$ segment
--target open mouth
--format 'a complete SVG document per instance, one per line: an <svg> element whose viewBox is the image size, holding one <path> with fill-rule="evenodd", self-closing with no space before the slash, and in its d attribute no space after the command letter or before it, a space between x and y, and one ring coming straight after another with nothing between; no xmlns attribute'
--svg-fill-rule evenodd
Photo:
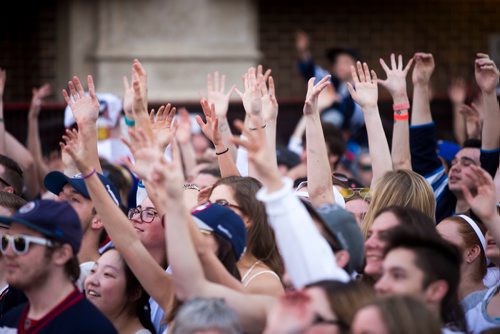
<svg viewBox="0 0 500 334"><path fill-rule="evenodd" d="M93 290L88 290L87 293L88 296L96 297L100 297L100 294L99 294Z"/></svg>

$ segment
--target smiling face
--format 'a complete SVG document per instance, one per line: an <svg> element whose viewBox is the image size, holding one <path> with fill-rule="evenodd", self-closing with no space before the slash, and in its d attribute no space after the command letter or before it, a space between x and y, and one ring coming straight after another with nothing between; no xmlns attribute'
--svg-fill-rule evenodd
<svg viewBox="0 0 500 334"><path fill-rule="evenodd" d="M494 264L498 267L500 267L500 250L493 237L489 231L488 231L486 235L486 244L487 242L486 254L487 258Z"/></svg>
<svg viewBox="0 0 500 334"><path fill-rule="evenodd" d="M147 196L137 208L141 211L146 209L148 213L143 213L143 215L151 215L152 221L148 223L141 221L141 214L138 213L133 216L130 220L136 230L141 241L147 249L158 248L165 249L165 232L161 220L153 204Z"/></svg>
<svg viewBox="0 0 500 334"><path fill-rule="evenodd" d="M390 212L384 212L375 218L374 222L368 232L367 238L365 242L365 257L366 259L365 274L375 278L379 277L382 273L382 267L384 250L387 243L380 238L391 228L399 225L399 222L394 214Z"/></svg>
<svg viewBox="0 0 500 334"><path fill-rule="evenodd" d="M103 314L110 318L120 313L127 306L126 285L126 278L124 264L123 260L117 250L112 249L104 253L95 264L91 270L84 283L86 296L88 300L94 304Z"/></svg>

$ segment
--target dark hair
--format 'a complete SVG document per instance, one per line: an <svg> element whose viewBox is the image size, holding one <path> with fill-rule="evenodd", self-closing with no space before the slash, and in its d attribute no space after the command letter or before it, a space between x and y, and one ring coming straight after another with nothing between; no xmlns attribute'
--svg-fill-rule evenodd
<svg viewBox="0 0 500 334"><path fill-rule="evenodd" d="M341 334L348 334L353 320L356 313L363 306L372 301L374 294L372 287L357 281L351 281L346 283L330 280L324 280L307 285L307 288L320 288L326 295L330 308L337 317L337 319L340 323L338 327Z"/></svg>
<svg viewBox="0 0 500 334"><path fill-rule="evenodd" d="M481 144L482 144L480 139L477 139L471 138L465 140L462 146L462 148L476 148L481 149Z"/></svg>
<svg viewBox="0 0 500 334"><path fill-rule="evenodd" d="M251 222L251 226L247 229L247 247L246 251L265 264L273 271L281 277L284 271L284 266L275 241L274 233L267 221L267 216L264 204L256 199L256 193L262 186L259 181L251 177L230 176L220 179L215 183L213 188L222 185L227 185L233 190L235 200L242 210L243 214L247 216Z"/></svg>
<svg viewBox="0 0 500 334"><path fill-rule="evenodd" d="M198 174L208 174L213 176L217 178L221 178L221 174L220 169L218 166L212 166L212 165L204 168L199 171Z"/></svg>
<svg viewBox="0 0 500 334"><path fill-rule="evenodd" d="M71 258L64 264L64 270L68 278L72 283L76 283L80 276L80 264L76 254L73 254ZM53 246L51 247L46 247L45 258L50 258L55 251L62 248L63 244L59 241L51 239Z"/></svg>
<svg viewBox="0 0 500 334"><path fill-rule="evenodd" d="M102 167L103 171L103 175L107 177L120 193L120 198L122 202L119 208L126 207L127 196L133 184L132 176L127 169L119 165L116 165L111 163L105 159L101 158L100 160Z"/></svg>
<svg viewBox="0 0 500 334"><path fill-rule="evenodd" d="M1 177L13 188L15 195L21 195L23 191L24 180L23 179L23 171L17 162L10 158L4 155L0 155L0 165L3 165L6 169Z"/></svg>
<svg viewBox="0 0 500 334"><path fill-rule="evenodd" d="M415 264L423 273L423 288L427 288L432 283L439 280L447 281L448 289L441 302L441 319L445 325L449 325L460 331L466 331L466 324L463 311L458 299L458 289L460 281L460 267L462 259L458 247L445 240L438 234L433 234L411 233L407 226L396 226L389 231L386 236L387 245L384 256L391 251L395 249L402 248L412 251L415 258Z"/></svg>
<svg viewBox="0 0 500 334"><path fill-rule="evenodd" d="M0 206L2 206L8 209L13 213L16 211L25 204L26 204L26 200L19 196L15 194L6 192L0 192Z"/></svg>
<svg viewBox="0 0 500 334"><path fill-rule="evenodd" d="M127 303L125 306L130 315L136 316L144 327L153 333L156 333L155 329L151 321L150 305L149 302L150 297L144 289L120 253L115 248L111 247L102 252L101 256L111 250L117 251L122 262L126 279L125 294L127 299Z"/></svg>
<svg viewBox="0 0 500 334"><path fill-rule="evenodd" d="M325 142L328 152L328 156L333 155L338 156L338 159L334 166L335 169L340 162L343 155L345 151L345 143L340 129L334 125L326 122L322 122L321 124ZM305 133L302 137L302 141L304 145L304 148L307 148L307 142Z"/></svg>

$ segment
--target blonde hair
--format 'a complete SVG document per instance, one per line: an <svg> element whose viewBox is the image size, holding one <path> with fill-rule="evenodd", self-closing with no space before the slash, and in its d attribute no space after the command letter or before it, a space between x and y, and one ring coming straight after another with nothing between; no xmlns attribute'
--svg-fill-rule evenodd
<svg viewBox="0 0 500 334"><path fill-rule="evenodd" d="M383 177L378 180L373 190L370 204L367 212L361 225L362 233L366 236L376 217L378 212L383 209L390 206L397 206L413 208L422 212L428 216L433 220L435 219L435 211L436 201L431 187L423 177L416 173L410 170L397 170L387 172Z"/></svg>

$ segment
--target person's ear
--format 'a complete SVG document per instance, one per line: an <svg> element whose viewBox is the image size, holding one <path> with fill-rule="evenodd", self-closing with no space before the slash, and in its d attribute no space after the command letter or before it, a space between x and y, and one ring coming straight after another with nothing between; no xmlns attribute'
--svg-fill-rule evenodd
<svg viewBox="0 0 500 334"><path fill-rule="evenodd" d="M471 263L481 254L481 247L477 244L473 246L468 248L466 251L465 258L465 262L470 264Z"/></svg>
<svg viewBox="0 0 500 334"><path fill-rule="evenodd" d="M52 258L52 259L56 265L60 266L64 266L73 256L73 251L70 245L68 244L63 244L62 246L57 248L53 251Z"/></svg>
<svg viewBox="0 0 500 334"><path fill-rule="evenodd" d="M97 214L95 214L91 221L91 228L94 230L102 229L103 228L103 224L101 220L99 215Z"/></svg>
<svg viewBox="0 0 500 334"><path fill-rule="evenodd" d="M425 297L425 301L434 305L439 305L449 289L448 283L444 280L438 280L429 284L429 286L425 289L424 293Z"/></svg>
<svg viewBox="0 0 500 334"><path fill-rule="evenodd" d="M335 256L337 263L338 266L342 268L344 268L349 263L350 257L349 252L345 250L341 250L336 252L335 251Z"/></svg>
<svg viewBox="0 0 500 334"><path fill-rule="evenodd" d="M2 191L5 192L13 194L15 193L14 190L15 189L11 186L7 186L3 188Z"/></svg>

